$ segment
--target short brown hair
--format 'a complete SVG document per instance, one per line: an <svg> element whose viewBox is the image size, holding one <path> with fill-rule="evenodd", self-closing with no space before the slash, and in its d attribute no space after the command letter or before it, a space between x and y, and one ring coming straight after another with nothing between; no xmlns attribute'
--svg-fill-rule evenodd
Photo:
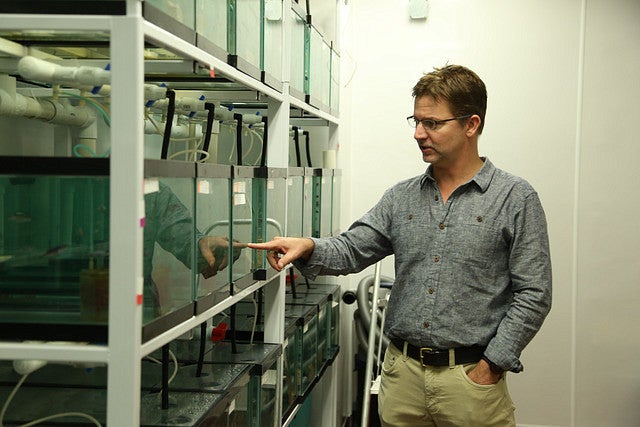
<svg viewBox="0 0 640 427"><path fill-rule="evenodd" d="M441 68L435 68L432 72L424 74L412 89L412 94L414 98L429 96L437 102L446 102L450 107L452 112L456 117L477 114L481 119L478 134L482 133L485 121L487 101L487 94L485 85L478 75L466 67L458 65L448 65Z"/></svg>

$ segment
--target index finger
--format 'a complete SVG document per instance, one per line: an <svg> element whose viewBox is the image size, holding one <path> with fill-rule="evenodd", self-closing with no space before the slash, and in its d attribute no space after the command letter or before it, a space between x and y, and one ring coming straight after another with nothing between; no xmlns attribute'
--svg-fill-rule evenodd
<svg viewBox="0 0 640 427"><path fill-rule="evenodd" d="M280 245L273 241L268 241L270 242L258 243L248 243L247 245L249 248L261 250L273 250L277 249L281 246Z"/></svg>

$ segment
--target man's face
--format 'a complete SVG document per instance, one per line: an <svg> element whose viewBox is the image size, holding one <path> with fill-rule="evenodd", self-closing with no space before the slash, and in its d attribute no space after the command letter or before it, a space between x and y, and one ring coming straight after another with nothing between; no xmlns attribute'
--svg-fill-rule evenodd
<svg viewBox="0 0 640 427"><path fill-rule="evenodd" d="M430 163L436 166L446 166L454 163L462 153L467 142L464 126L457 120L452 120L436 125L435 129L429 129L419 123L416 128L414 137L418 144L425 162ZM435 102L432 97L425 96L415 99L413 116L418 120L423 120L428 119L436 121L450 119L454 116L447 103L441 102Z"/></svg>

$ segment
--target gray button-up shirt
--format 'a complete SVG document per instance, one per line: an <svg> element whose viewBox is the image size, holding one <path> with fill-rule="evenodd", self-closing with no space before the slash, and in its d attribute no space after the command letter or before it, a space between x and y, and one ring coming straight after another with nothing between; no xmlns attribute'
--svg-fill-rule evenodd
<svg viewBox="0 0 640 427"><path fill-rule="evenodd" d="M339 275L357 272L393 253L396 273L387 311L385 331L389 337L403 339L416 346L442 349L475 345L488 346L485 355L500 367L517 372L523 370L519 355L539 329L551 306L551 268L546 219L537 193L526 181L497 168L486 158L483 167L472 179L455 190L445 204L429 167L425 174L401 182L389 189L375 206L345 232L338 236L314 240L316 248L307 263L295 262L304 274L312 278L319 274Z"/></svg>

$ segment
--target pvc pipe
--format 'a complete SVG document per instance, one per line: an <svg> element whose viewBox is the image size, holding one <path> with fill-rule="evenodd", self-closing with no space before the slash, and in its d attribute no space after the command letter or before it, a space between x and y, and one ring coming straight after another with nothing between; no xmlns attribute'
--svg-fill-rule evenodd
<svg viewBox="0 0 640 427"><path fill-rule="evenodd" d="M144 84L144 99L148 101L153 101L165 98L167 88L165 87L152 84ZM105 97L111 96L111 86L106 84L97 86L74 84L70 83L69 86L72 86L85 92L90 92L94 95Z"/></svg>
<svg viewBox="0 0 640 427"><path fill-rule="evenodd" d="M96 67L81 66L77 67L64 66L30 56L25 56L18 61L18 73L27 80L42 81L52 83L62 83L91 90L103 96L109 96L111 91L109 86L111 71ZM160 86L145 84L145 99L150 102L149 108L165 110L169 104L166 98L166 88ZM194 97L176 97L175 104L176 111L187 113L196 112L200 115L206 114L205 101ZM233 120L233 113L227 109L221 107L216 109L216 120ZM256 124L261 122L262 117L254 114L243 114L243 122L250 124Z"/></svg>
<svg viewBox="0 0 640 427"><path fill-rule="evenodd" d="M38 100L17 94L13 97L5 91L0 89L0 115L19 117L33 118L56 124L80 127L82 128L88 126L95 121L95 113L89 108L85 106L78 106L66 105L61 102L47 99L43 100Z"/></svg>
<svg viewBox="0 0 640 427"><path fill-rule="evenodd" d="M181 97L177 96L175 99L175 107L176 111L187 113L193 112L206 111L204 104L206 102L193 97ZM149 106L152 110L153 109L165 110L168 106L169 100L166 98L162 99L158 99Z"/></svg>
<svg viewBox="0 0 640 427"><path fill-rule="evenodd" d="M74 87L93 92L103 96L110 96L111 90L109 85L111 76L110 71L97 67L82 66L74 67L64 66L37 58L32 56L25 56L18 61L18 73L26 79L51 83L64 83ZM146 100L157 100L165 98L166 94L166 87L150 84L144 84L144 96Z"/></svg>
<svg viewBox="0 0 640 427"><path fill-rule="evenodd" d="M29 80L40 81L55 83L61 83L78 84L96 86L107 84L110 82L110 71L101 68L85 66L73 67L63 66L36 58L32 56L25 56L18 61L18 71L20 75Z"/></svg>
<svg viewBox="0 0 640 427"><path fill-rule="evenodd" d="M190 128L189 124L173 124L171 130L171 138L189 138L191 137L200 139L203 135L202 128L196 128L193 136L190 132ZM145 124L144 131L145 134L159 134L158 129L152 124L150 120L145 120ZM164 126L160 126L160 131L164 131Z"/></svg>
<svg viewBox="0 0 640 427"><path fill-rule="evenodd" d="M74 154L77 150L84 157L91 157L95 154L97 149L98 135L98 127L97 120L95 120L87 126L80 129L77 140L73 146L79 145L76 151L75 146L74 148Z"/></svg>
<svg viewBox="0 0 640 427"><path fill-rule="evenodd" d="M227 121L234 121L234 112L225 107L216 107L214 113L214 117L216 120ZM256 114L242 114L242 120L244 124L250 124L250 125L262 123L263 116ZM197 111L195 117L206 117L208 112L206 110L202 111Z"/></svg>
<svg viewBox="0 0 640 427"><path fill-rule="evenodd" d="M53 115L49 118L34 116L31 117L40 119L49 122L62 125L74 126L82 128L89 126L91 123L95 122L96 118L94 110L86 106L74 106L56 101L46 99L39 101L41 105L45 110L49 111L53 110Z"/></svg>

